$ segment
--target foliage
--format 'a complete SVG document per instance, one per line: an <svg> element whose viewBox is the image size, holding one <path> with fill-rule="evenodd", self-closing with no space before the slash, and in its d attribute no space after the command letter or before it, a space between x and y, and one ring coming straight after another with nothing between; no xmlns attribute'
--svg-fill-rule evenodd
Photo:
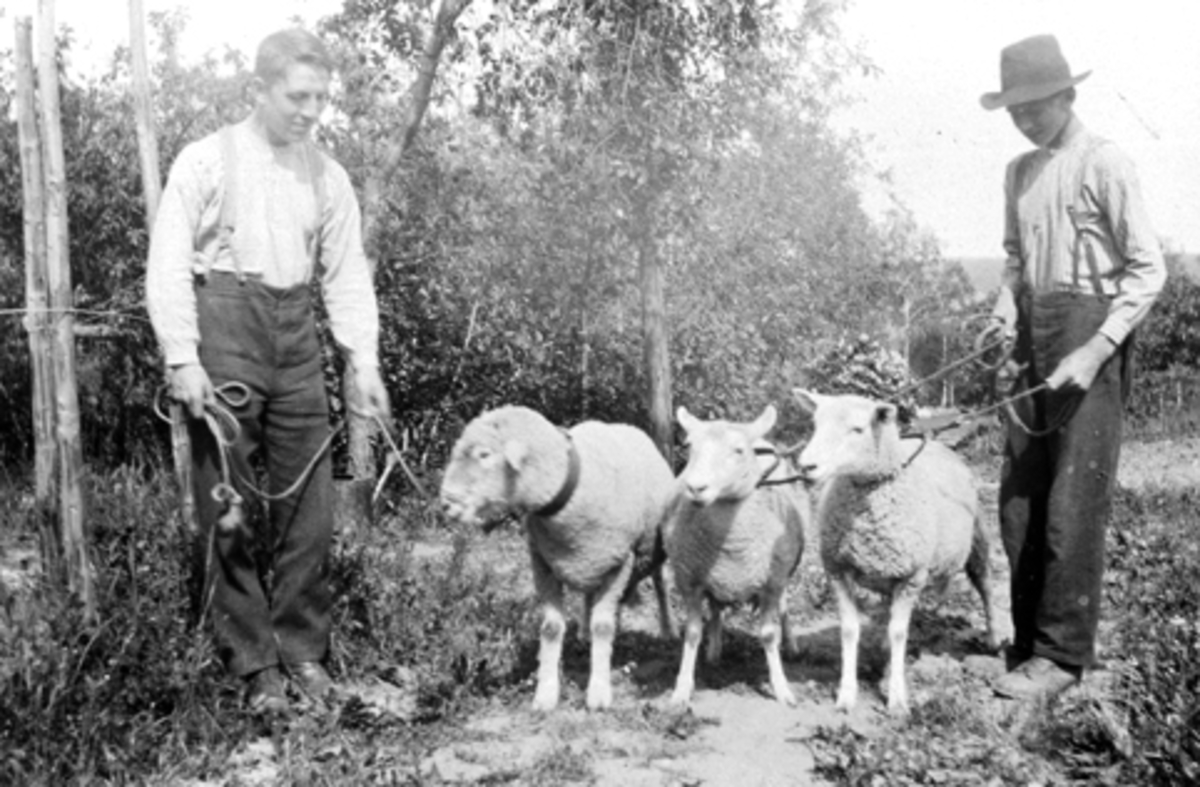
<svg viewBox="0 0 1200 787"><path fill-rule="evenodd" d="M1168 254L1168 278L1164 289L1142 325L1136 332L1136 356L1139 370L1159 372L1177 368L1197 368L1200 364L1200 283L1185 271L1176 257Z"/></svg>
<svg viewBox="0 0 1200 787"><path fill-rule="evenodd" d="M77 81L66 72L71 48L64 41L60 63L62 130L66 165L70 270L78 325L99 327L100 333L80 340L77 355L83 451L87 458L109 468L142 456L162 456L164 433L153 411L161 378L159 354L145 315L143 279L148 240L132 100L126 87L129 77L128 51L118 51L106 73ZM215 128L235 110L245 78L238 55L231 54L221 61L211 57L191 66L182 66L175 45L184 19L176 14L152 14L161 44L156 65L159 145L162 160L168 163L192 137ZM0 308L23 308L23 202L15 112L5 111L0 140L0 277L7 285ZM6 384L0 388L0 405L14 425L0 432L0 463L11 464L27 456L31 448L29 353L22 331L5 331L0 354ZM0 92L0 106L9 110L16 97L6 89ZM221 70L235 68L234 76L221 76Z"/></svg>
<svg viewBox="0 0 1200 787"><path fill-rule="evenodd" d="M1193 520L1198 497L1194 488L1175 492L1151 492L1141 496L1126 494L1119 498L1111 553L1112 575L1107 586L1110 603L1123 611L1116 624L1117 652L1121 654L1119 697L1130 718L1130 734L1135 742L1128 783L1153 784L1195 783L1200 777L1200 594L1193 579L1200 570L1200 546L1184 523Z"/></svg>
<svg viewBox="0 0 1200 787"><path fill-rule="evenodd" d="M179 534L172 485L162 471L129 467L89 480L88 498L93 504L90 546L99 575L99 625L85 622L81 609L49 587L37 587L37 592L0 590L0 784L139 783L169 772L176 780L222 772L230 754L254 737L273 732L242 709L241 692L216 660L207 627L197 628L189 604L191 544ZM472 547L465 537L456 539L444 565L412 563L400 534L385 527L362 538L343 537L330 566L336 591L334 667L336 676L345 681L389 680L399 666L418 675L416 730L363 713L361 706L348 705L341 716L292 730L298 746L311 733L316 743L294 755L308 770L317 759L314 751L343 739L362 751L385 728L399 741L441 735L444 724L470 706L514 686L534 669L531 649L517 639L516 631L534 631L527 598L504 589L489 571L463 570ZM8 524L3 550L15 548L15 538L32 538L33 525L4 504ZM390 760L379 751L358 773L371 773ZM340 784L338 763L330 762L326 774ZM413 509L402 513L409 519L423 516Z"/></svg>

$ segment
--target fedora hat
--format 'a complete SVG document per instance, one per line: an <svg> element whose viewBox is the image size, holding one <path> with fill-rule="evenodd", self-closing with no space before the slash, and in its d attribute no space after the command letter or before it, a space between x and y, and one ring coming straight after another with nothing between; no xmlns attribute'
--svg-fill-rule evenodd
<svg viewBox="0 0 1200 787"><path fill-rule="evenodd" d="M1003 49L1001 53L1001 91L986 93L981 96L980 103L987 111L1043 99L1075 85L1091 74L1089 70L1073 77L1054 35L1039 35L1024 39Z"/></svg>

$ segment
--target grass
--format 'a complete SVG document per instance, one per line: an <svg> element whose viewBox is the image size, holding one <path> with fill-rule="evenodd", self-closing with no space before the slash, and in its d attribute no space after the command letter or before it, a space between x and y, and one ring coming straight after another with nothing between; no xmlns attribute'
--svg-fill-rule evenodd
<svg viewBox="0 0 1200 787"><path fill-rule="evenodd" d="M270 726L243 713L239 693L217 664L206 630L195 628L186 590L187 546L175 529L172 481L146 468L126 468L89 480L90 543L98 573L99 623L89 624L75 604L43 584L33 592L0 588L0 784L118 784L223 780L253 765L256 747L263 747L282 784L431 784L426 759L438 748L469 735L469 720L485 709L523 707L528 701L536 659L536 621L525 573L507 574L502 567L525 565L518 539L492 540L485 555L467 532L446 531L431 507L397 500L373 530L346 535L336 546L332 575L338 598L332 668L339 680L403 684L408 674L418 686L414 713L395 718L350 701L337 712ZM1154 490L1118 495L1110 537L1105 651L1113 679L1098 690L1071 692L1060 700L1025 712L995 710L982 679L964 672L915 687L913 714L905 723L886 721L867 735L851 726L822 727L807 743L817 757L816 775L836 784L1175 784L1200 782L1200 588L1200 544L1193 536L1196 490ZM683 738L688 719L641 704L595 719L570 717L551 730L554 742L523 773L496 772L480 783L563 784L595 781L593 754L573 742L601 730L620 729L663 746ZM5 554L37 545L23 487L9 478L0 499ZM630 635L617 640L616 664L667 658L663 645ZM567 667L578 671L587 660L584 647L572 639L567 646ZM439 559L417 558L416 543L439 545ZM755 643L747 639L746 663L761 667Z"/></svg>

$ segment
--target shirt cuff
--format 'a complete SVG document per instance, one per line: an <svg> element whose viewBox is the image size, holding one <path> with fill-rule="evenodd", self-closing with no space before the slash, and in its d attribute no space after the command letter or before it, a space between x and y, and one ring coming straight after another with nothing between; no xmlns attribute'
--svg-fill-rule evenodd
<svg viewBox="0 0 1200 787"><path fill-rule="evenodd" d="M1126 339L1131 331L1124 321L1110 317L1101 326L1098 333L1112 342L1115 347L1119 347Z"/></svg>
<svg viewBox="0 0 1200 787"><path fill-rule="evenodd" d="M188 365L200 365L197 345L192 344L168 348L164 348L164 357L167 366L173 368Z"/></svg>

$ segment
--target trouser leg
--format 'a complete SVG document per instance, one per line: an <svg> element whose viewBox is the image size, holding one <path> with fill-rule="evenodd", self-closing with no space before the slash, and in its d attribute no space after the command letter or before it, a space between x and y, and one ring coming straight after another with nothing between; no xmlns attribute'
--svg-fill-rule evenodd
<svg viewBox="0 0 1200 787"><path fill-rule="evenodd" d="M262 543L257 528L260 519L254 515L255 498L243 481L255 478L250 461L257 439L257 413L261 408L261 400L254 400L238 410L239 432L226 452L231 481L242 498L241 522L229 522L229 503L214 499L213 490L224 480L219 446L205 420L192 420L190 427L194 460L194 484L198 519L200 527L197 557L204 567L204 582L200 608L212 621L218 655L232 674L247 675L279 662L270 623L270 605L257 558ZM214 377L214 384L219 385L227 381L220 375Z"/></svg>
<svg viewBox="0 0 1200 787"><path fill-rule="evenodd" d="M1010 563L1015 646L1018 656L1040 655L1067 665L1084 667L1092 664L1101 603L1105 535L1120 448L1125 351L1123 347L1104 365L1086 394L1042 393L1021 401L1015 409L1020 421L1010 426L1001 485L1001 532ZM1108 309L1104 300L1053 296L1028 304L1017 353L1029 363L1023 385L1032 386L1044 379L1068 353L1083 345L1095 332ZM1045 429L1046 435L1028 434Z"/></svg>
<svg viewBox="0 0 1200 787"><path fill-rule="evenodd" d="M1018 657L1022 659L1032 655L1037 626L1037 611L1045 582L1043 558L1047 515L1047 498L1052 467L1045 440L1027 434L1016 425L1012 425L1006 442L1000 487L1000 520L1002 541L1009 561L1011 615L1014 628L1013 648ZM1029 399L1016 403L1017 415L1027 424L1035 423L1033 402Z"/></svg>
<svg viewBox="0 0 1200 787"><path fill-rule="evenodd" d="M1071 419L1057 437L1057 466L1048 501L1045 582L1037 615L1039 624L1033 652L1065 664L1088 667L1095 660L1095 641L1101 610L1106 533L1118 463L1122 429L1121 356L1119 352L1098 376Z"/></svg>
<svg viewBox="0 0 1200 787"><path fill-rule="evenodd" d="M293 494L270 504L272 531L276 540L272 589L271 624L277 639L282 662L321 661L327 654L331 624L332 598L329 583L329 556L333 533L332 473L329 452L324 444L330 432L327 402L318 366L315 375L286 395L275 398L267 423L267 452L272 494L279 494L303 476L304 480Z"/></svg>

